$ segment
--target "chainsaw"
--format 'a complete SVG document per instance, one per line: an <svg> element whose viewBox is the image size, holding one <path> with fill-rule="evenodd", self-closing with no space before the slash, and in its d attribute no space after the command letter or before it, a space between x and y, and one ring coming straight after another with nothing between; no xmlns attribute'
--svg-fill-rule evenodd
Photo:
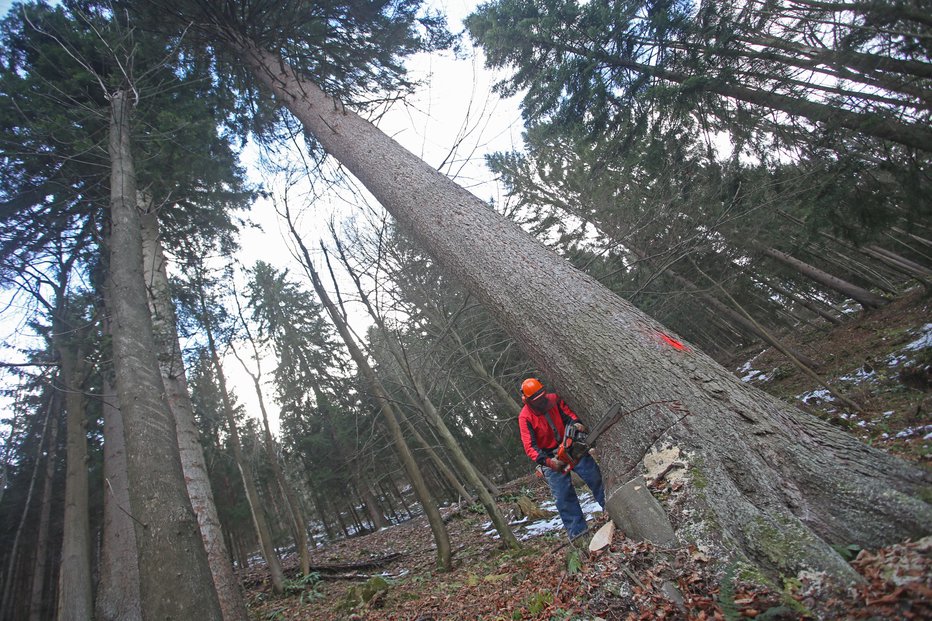
<svg viewBox="0 0 932 621"><path fill-rule="evenodd" d="M590 431L581 431L573 424L566 425L563 439L556 449L556 458L567 465L566 471L567 475L595 446L597 440L601 434L621 420L625 413L622 409L621 404L617 403L613 405Z"/></svg>

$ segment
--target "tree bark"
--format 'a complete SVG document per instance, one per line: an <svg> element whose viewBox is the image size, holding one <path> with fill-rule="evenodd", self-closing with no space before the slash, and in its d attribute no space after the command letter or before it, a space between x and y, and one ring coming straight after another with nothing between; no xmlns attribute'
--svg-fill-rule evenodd
<svg viewBox="0 0 932 621"><path fill-rule="evenodd" d="M0 615L5 617L14 615L14 578L19 576L16 566L18 560L23 564L23 559L20 559L19 548L30 511L34 491L38 480L42 454L42 447L47 437L50 423L57 443L58 423L62 399L61 392L58 388L62 373L60 368L56 380L46 394L46 412L41 432L38 434L35 457L23 507L8 554L8 561L3 579L3 596L0 605ZM57 444L51 445L51 439L47 455L47 460L54 462L54 455L57 450ZM43 500L50 491L51 480L47 480L46 488L43 492ZM54 463L46 467L46 472L54 476ZM43 537L40 529L39 538ZM41 510L45 511L45 504Z"/></svg>
<svg viewBox="0 0 932 621"><path fill-rule="evenodd" d="M258 376L252 374L247 368L247 372L252 377L259 404L262 417L266 454L267 459L271 466L277 483L283 495L288 511L288 516L294 533L295 543L299 556L302 576L307 576L310 571L310 560L307 535L307 526L296 497L285 477L275 449L275 442L270 430L263 394Z"/></svg>
<svg viewBox="0 0 932 621"><path fill-rule="evenodd" d="M843 324L841 319L823 309L811 301L803 294L799 294L792 291L775 282L771 278L767 278L762 275L757 275L761 282L772 289L776 292L801 305L825 320L836 326Z"/></svg>
<svg viewBox="0 0 932 621"><path fill-rule="evenodd" d="M252 471L243 454L241 442L235 418L234 410L227 387L226 382L211 326L211 320L202 291L199 289L201 322L207 336L209 352L217 380L235 461L240 472L253 520L263 553L269 568L274 593L280 594L284 592L284 576L280 561L275 550L271 532Z"/></svg>
<svg viewBox="0 0 932 621"><path fill-rule="evenodd" d="M166 399L175 422L178 449L188 496L196 516L201 537L207 556L213 583L225 621L247 621L248 616L239 582L235 576L216 507L186 379L185 369L177 329L177 321L167 273L167 261L161 244L157 214L152 208L150 199L140 212L145 278L160 371L166 391Z"/></svg>
<svg viewBox="0 0 932 621"><path fill-rule="evenodd" d="M97 621L136 621L142 619L139 596L139 571L133 522L127 513L130 507L123 423L121 413L116 406L116 394L109 379L105 376L102 382L101 400L104 422L104 513L99 568L99 580L95 603L95 613Z"/></svg>
<svg viewBox="0 0 932 621"><path fill-rule="evenodd" d="M367 481L360 471L360 466L348 457L343 444L338 437L329 416L325 416L323 423L339 462L349 469L353 482L361 492L362 498L366 506L367 512L375 528L380 529L388 526L379 504L371 490ZM328 401L319 387L315 382L313 389L318 407L319 408Z"/></svg>
<svg viewBox="0 0 932 621"><path fill-rule="evenodd" d="M475 502L475 498L469 492L451 469L441 458L404 412L399 412L402 421L413 438L415 443L426 455L426 461L431 465L439 475L438 479L444 483L436 487L442 491L445 485L453 497L458 497L470 503Z"/></svg>
<svg viewBox="0 0 932 621"><path fill-rule="evenodd" d="M49 413L55 412L55 418L51 426L46 457L46 462L43 491L36 544L34 551L35 562L33 572L29 609L29 621L40 621L46 617L46 604L44 596L49 552L49 529L52 498L52 489L54 482L58 444L59 414L58 398L56 394L52 399Z"/></svg>
<svg viewBox="0 0 932 621"><path fill-rule="evenodd" d="M83 343L78 342L84 332L76 329L67 322L59 320L54 322L56 344L61 366L62 389L65 395L66 421L66 470L63 533L58 590L58 607L56 618L60 621L88 621L93 618L93 587L91 578L88 471L86 400L84 391L88 364L84 357Z"/></svg>
<svg viewBox="0 0 932 621"><path fill-rule="evenodd" d="M143 276L142 247L134 171L130 143L130 93L122 90L112 94L109 150L111 161L111 222L109 273L112 286L113 313L112 324L114 359L119 406L124 418L131 513L135 519L135 532L139 554L141 604L144 619L218 621L222 618L196 519L187 494L179 454L174 420L165 398L165 391L158 364Z"/></svg>
<svg viewBox="0 0 932 621"><path fill-rule="evenodd" d="M788 352L791 356L810 369L818 368L820 365L813 359L794 348L785 344L760 326L746 317L738 311L727 305L708 293L704 292L693 282L671 269L667 269L666 273L688 291L695 295L715 311L726 317L731 324L737 326L761 340L779 350ZM629 249L641 260L645 260L647 256L644 252L629 245Z"/></svg>
<svg viewBox="0 0 932 621"><path fill-rule="evenodd" d="M624 508L623 486L638 476L642 456L661 439L689 454L691 482L681 504L695 510L671 519L681 542L700 531L767 570L789 574L805 568L851 577L854 573L829 544L875 546L927 534L932 524L932 508L918 497L932 480L923 469L866 446L836 428L739 381L734 375L540 244L519 227L458 186L311 83L298 77L282 59L241 40L238 49L244 62L336 159L368 188L449 274L474 294L554 384L555 388L587 411L601 412L617 401L632 409L654 402L677 400L680 414L657 406L634 410L600 438L601 463L609 498L618 497ZM551 300L548 304L529 304L527 300Z"/></svg>

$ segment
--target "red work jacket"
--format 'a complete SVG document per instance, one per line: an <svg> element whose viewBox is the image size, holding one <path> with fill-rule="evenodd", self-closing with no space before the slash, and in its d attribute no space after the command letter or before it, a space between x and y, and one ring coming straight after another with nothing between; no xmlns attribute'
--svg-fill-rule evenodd
<svg viewBox="0 0 932 621"><path fill-rule="evenodd" d="M529 458L539 464L543 464L548 457L552 457L563 436L566 424L580 421L579 417L575 414L557 394L547 392L546 397L549 406L544 414L525 404L520 413L518 419L520 433L525 451Z"/></svg>

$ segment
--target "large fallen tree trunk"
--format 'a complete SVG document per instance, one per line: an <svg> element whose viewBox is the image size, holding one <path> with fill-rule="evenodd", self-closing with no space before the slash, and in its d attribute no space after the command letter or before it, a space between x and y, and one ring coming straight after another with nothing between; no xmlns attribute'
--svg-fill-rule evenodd
<svg viewBox="0 0 932 621"><path fill-rule="evenodd" d="M621 513L641 511L653 497L625 493L640 477L641 459L658 442L678 446L688 463L689 485L656 514L669 521L677 540L713 543L776 574L820 569L853 579L855 575L831 544L874 546L927 534L932 528L932 508L921 498L929 496L932 478L925 470L867 446L838 429L739 381L734 375L554 253L464 189L455 184L291 69L281 58L258 47L237 32L227 32L228 40L251 70L347 170L351 171L453 277L477 297L579 412L593 418L617 400L629 407L677 400L682 406L677 412L660 405L637 410L600 439L601 459L609 499Z"/></svg>

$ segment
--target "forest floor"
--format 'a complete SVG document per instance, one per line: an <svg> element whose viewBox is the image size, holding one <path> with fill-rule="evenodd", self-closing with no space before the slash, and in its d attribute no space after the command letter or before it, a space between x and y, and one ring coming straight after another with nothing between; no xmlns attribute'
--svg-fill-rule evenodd
<svg viewBox="0 0 932 621"><path fill-rule="evenodd" d="M530 521L520 516L517 500L526 496L543 508L552 508L546 484L530 475L505 485L499 501L510 516L523 548L519 553L503 548L481 507L464 505L442 508L454 550L454 568L448 572L438 571L431 532L423 516L373 533L330 543L313 550L312 562L316 570L308 580L298 580L295 554L285 556L289 592L282 596L272 594L265 565L258 563L241 573L252 618L263 621L310 620L437 621L441 620L538 621L669 619L932 619L932 537L876 550L839 549L865 581L856 586L834 585L815 575L764 586L739 579L733 566L723 566L693 547L669 549L631 540L616 531L609 546L595 552L568 544L557 519ZM830 393L773 351L749 352L731 366L741 378L847 429L872 445L929 467L932 426L932 298L916 292L880 310L860 315L828 331L802 332L786 340L823 364L818 371L832 387L862 407L860 412L844 411ZM594 530L607 520L600 512L589 521Z"/></svg>

